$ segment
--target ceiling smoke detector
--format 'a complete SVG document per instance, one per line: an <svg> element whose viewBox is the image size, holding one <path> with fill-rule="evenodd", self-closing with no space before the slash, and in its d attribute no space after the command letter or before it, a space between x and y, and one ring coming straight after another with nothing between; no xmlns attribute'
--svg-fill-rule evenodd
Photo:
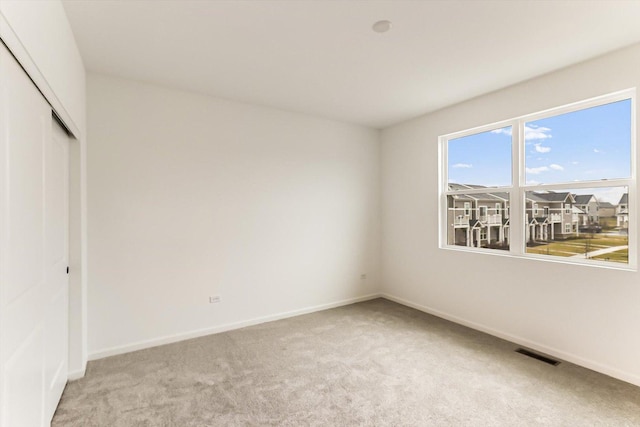
<svg viewBox="0 0 640 427"><path fill-rule="evenodd" d="M384 33L390 30L392 26L392 25L391 21L385 20L380 20L382 21L375 22L372 27L373 31L377 32L378 33Z"/></svg>

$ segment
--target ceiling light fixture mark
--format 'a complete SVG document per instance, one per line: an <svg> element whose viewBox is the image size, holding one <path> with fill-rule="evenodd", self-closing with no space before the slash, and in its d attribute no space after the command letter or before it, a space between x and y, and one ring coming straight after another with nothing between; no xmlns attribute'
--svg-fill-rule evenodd
<svg viewBox="0 0 640 427"><path fill-rule="evenodd" d="M392 26L392 25L391 21L387 20L382 20L375 22L372 27L373 31L377 32L378 33L384 33L390 30Z"/></svg>

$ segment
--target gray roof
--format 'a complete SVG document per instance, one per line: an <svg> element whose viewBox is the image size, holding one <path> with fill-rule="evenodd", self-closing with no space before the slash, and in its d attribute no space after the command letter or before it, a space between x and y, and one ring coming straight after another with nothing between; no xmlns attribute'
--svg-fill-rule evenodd
<svg viewBox="0 0 640 427"><path fill-rule="evenodd" d="M561 193L553 192L527 192L526 198L535 201L558 202L566 202L567 198L571 199L574 197L568 192L559 192Z"/></svg>
<svg viewBox="0 0 640 427"><path fill-rule="evenodd" d="M581 205L585 205L589 203L592 198L594 198L594 195L590 194L586 195L574 195L575 201L575 203Z"/></svg>
<svg viewBox="0 0 640 427"><path fill-rule="evenodd" d="M454 195L450 195L456 200L475 200L475 199L465 194L456 194Z"/></svg>
<svg viewBox="0 0 640 427"><path fill-rule="evenodd" d="M578 204L587 205L594 195L578 195L567 192L560 192L549 191L545 192L527 192L526 198L536 202L565 202L569 201ZM458 194L454 196L458 199L492 201L505 201L509 200L509 193L502 191L497 192L468 194ZM471 184L448 183L449 189L455 191L469 189L477 189L486 188L490 191L493 187Z"/></svg>
<svg viewBox="0 0 640 427"><path fill-rule="evenodd" d="M624 193L619 202L618 201L619 206L621 204L628 204L628 193Z"/></svg>
<svg viewBox="0 0 640 427"><path fill-rule="evenodd" d="M599 207L604 208L613 208L616 207L612 204L608 202L599 202Z"/></svg>
<svg viewBox="0 0 640 427"><path fill-rule="evenodd" d="M460 199L471 200L496 201L507 201L509 197L508 193L503 191L498 192L486 193L462 194L458 194L454 196ZM486 188L489 190L492 188L479 185L462 184L452 183L448 184L449 189L455 191L459 190L474 189L479 189Z"/></svg>

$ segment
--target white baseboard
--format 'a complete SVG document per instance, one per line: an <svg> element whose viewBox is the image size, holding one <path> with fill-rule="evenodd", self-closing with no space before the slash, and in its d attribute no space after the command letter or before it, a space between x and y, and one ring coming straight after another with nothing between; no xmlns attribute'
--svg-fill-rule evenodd
<svg viewBox="0 0 640 427"><path fill-rule="evenodd" d="M382 297L380 293L375 293L362 296L304 308L246 320L181 333L137 342L130 344L100 350L89 354L89 360L95 360L103 358L158 346L204 336L233 330L268 322L324 310Z"/></svg>
<svg viewBox="0 0 640 427"><path fill-rule="evenodd" d="M86 372L86 363L85 365L82 369L68 372L68 376L67 377L69 381L71 381L79 379L84 377Z"/></svg>
<svg viewBox="0 0 640 427"><path fill-rule="evenodd" d="M629 383L640 387L640 377L636 375L622 371L616 368L591 360L533 341L518 336L503 332L487 326L419 304L414 303L399 297L386 293L381 293L381 297L389 300L418 310L488 334L543 353L559 358L563 360Z"/></svg>

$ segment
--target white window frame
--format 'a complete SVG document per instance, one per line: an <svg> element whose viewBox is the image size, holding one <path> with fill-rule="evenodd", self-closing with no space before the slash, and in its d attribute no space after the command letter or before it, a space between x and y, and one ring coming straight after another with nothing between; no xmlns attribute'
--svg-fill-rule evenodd
<svg viewBox="0 0 640 427"><path fill-rule="evenodd" d="M470 217L471 215L471 202L464 202L463 205L463 212L465 217Z"/></svg>
<svg viewBox="0 0 640 427"><path fill-rule="evenodd" d="M580 264L622 270L637 271L638 263L637 219L638 215L636 198L637 190L637 124L636 89L632 88L582 101L519 117L440 136L439 145L439 246L443 249L531 259L575 265ZM631 100L631 118L630 177L622 179L606 179L590 181L567 182L550 184L526 184L524 142L524 125L533 121L599 106L627 99ZM525 215L526 211L525 198L526 191L564 191L608 187L626 187L629 195L628 208L629 229L628 238L628 264L577 258L567 258L549 255L527 253L525 237L526 230ZM512 186L471 188L456 190L449 190L448 185L447 143L451 140L512 126ZM509 228L516 230L509 237L509 251L451 245L447 243L447 196L458 194L470 195L484 193L505 193L509 193L509 211L510 221ZM565 207L565 213L572 213L571 209Z"/></svg>

